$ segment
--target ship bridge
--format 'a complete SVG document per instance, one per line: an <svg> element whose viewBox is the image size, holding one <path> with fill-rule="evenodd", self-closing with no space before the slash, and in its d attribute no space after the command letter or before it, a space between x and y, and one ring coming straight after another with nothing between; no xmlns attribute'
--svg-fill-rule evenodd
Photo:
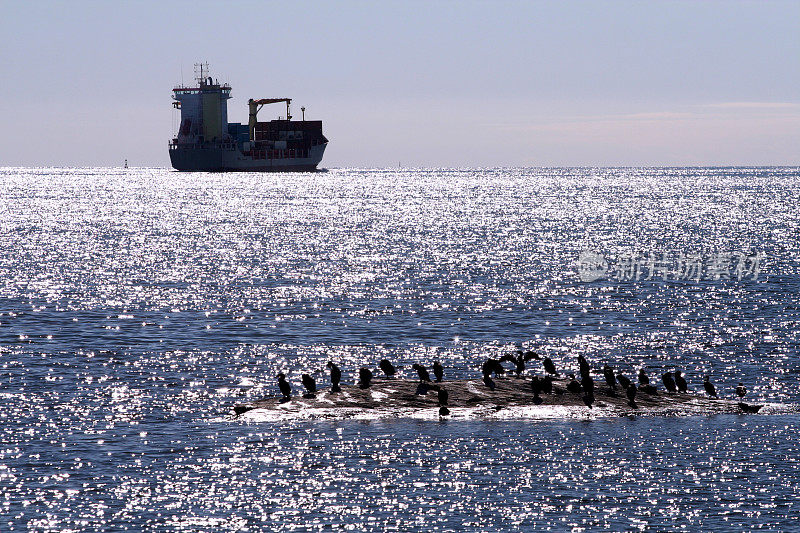
<svg viewBox="0 0 800 533"><path fill-rule="evenodd" d="M227 100L231 98L231 87L226 83L222 84L208 75L209 71L207 63L195 64L195 86L178 86L173 89L173 106L181 110L181 120L177 138L177 142L196 142L219 141L223 140L227 134L228 118L227 113Z"/></svg>

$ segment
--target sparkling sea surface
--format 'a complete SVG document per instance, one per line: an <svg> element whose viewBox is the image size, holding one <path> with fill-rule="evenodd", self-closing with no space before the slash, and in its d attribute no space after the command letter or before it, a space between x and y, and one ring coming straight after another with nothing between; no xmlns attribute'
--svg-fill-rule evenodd
<svg viewBox="0 0 800 533"><path fill-rule="evenodd" d="M317 174L194 174L155 169L0 168L0 531L231 530L269 531L730 530L797 531L800 511L800 327L800 168L624 168L381 170L339 169ZM571 417L475 416L442 419L424 413L381 416L233 416L232 405L278 394L275 377L282 370L298 392L300 373L309 372L327 387L326 361L336 360L352 384L354 372L385 357L404 366L441 360L449 378L477 377L481 361L521 347L549 355L560 368L578 369L574 357L581 352L596 366L609 362L631 376L642 366L655 378L677 366L685 370L696 394L706 373L728 399L739 381L748 388L747 402L788 406L781 414L611 418L583 412ZM589 281L578 274L588 251L605 261L599 279Z"/></svg>

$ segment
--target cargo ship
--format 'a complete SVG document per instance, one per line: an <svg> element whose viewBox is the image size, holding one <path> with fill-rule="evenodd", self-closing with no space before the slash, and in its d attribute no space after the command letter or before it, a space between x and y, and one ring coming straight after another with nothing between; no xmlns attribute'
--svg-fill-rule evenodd
<svg viewBox="0 0 800 533"><path fill-rule="evenodd" d="M180 171L209 171L214 172L237 171L275 171L279 172L298 171L316 171L328 142L322 131L322 121L305 121L305 107L301 108L303 116L301 121L293 120L290 111L291 98L248 99L249 123L228 123L227 100L231 98L231 87L226 83L222 84L208 76L208 64L197 64L195 68L195 86L178 86L173 89L173 106L180 110L180 124L177 134L169 143L169 153L172 167ZM286 103L286 116L266 122L259 122L256 115L265 104Z"/></svg>

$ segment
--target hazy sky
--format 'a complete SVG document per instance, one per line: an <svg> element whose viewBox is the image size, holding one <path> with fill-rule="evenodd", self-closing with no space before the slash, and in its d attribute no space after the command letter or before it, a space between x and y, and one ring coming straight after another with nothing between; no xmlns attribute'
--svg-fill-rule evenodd
<svg viewBox="0 0 800 533"><path fill-rule="evenodd" d="M230 120L247 122L247 98L292 97L297 118L304 104L308 119L321 119L330 142L322 166L467 166L800 164L800 2L738 1L393 2L383 1L301 2L169 1L147 2L19 2L0 0L0 73L4 95L0 103L0 165L117 165L127 158L132 165L168 166L167 142L174 134L177 122L170 96L176 82L191 80L193 62L209 61L213 75L231 83ZM265 107L259 116L264 120L278 116L281 106Z"/></svg>

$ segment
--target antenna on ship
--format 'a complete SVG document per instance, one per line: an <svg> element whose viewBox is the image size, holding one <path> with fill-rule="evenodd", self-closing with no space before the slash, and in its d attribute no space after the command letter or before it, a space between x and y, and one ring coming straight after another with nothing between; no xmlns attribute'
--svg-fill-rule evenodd
<svg viewBox="0 0 800 533"><path fill-rule="evenodd" d="M210 71L208 62L204 63L195 63L194 66L195 78L199 85L203 85L206 81L207 74Z"/></svg>
<svg viewBox="0 0 800 533"><path fill-rule="evenodd" d="M302 117L302 121L305 121L304 117L305 107L303 107L305 106L301 107Z"/></svg>

